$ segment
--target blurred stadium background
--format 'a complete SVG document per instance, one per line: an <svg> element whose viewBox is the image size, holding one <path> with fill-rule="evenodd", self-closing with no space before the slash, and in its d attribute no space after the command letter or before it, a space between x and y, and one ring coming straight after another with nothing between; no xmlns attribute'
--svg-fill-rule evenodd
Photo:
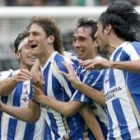
<svg viewBox="0 0 140 140"><path fill-rule="evenodd" d="M90 18L96 20L97 20L99 15L105 10L107 5L111 2L116 0L0 0L0 71L7 70L10 68L15 69L19 67L17 60L15 59L14 52L13 43L15 39L17 36L17 34L26 29L31 17L39 15L40 16L46 16L54 18L57 22L58 25L61 30L63 38L63 42L64 46L67 51L73 51L72 48L72 35L77 23L77 20L82 17ZM131 2L135 7L136 5L136 11L137 9L140 13L140 0L121 0L123 1L127 1Z"/></svg>

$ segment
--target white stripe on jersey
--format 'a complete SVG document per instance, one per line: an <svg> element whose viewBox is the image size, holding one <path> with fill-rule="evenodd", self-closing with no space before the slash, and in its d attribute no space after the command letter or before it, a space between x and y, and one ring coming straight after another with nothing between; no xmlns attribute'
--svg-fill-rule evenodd
<svg viewBox="0 0 140 140"><path fill-rule="evenodd" d="M51 70L55 77L56 77L57 80L60 82L61 85L63 85L64 88L65 88L66 91L67 91L67 93L70 98L72 96L72 93L69 87L68 87L68 84L64 78L64 76L61 75L61 74L59 74L59 68L57 66L56 63L53 61L53 64L51 68L52 70ZM50 76L50 79L51 79L51 76ZM50 75L50 74L49 75ZM52 74L51 74L52 75Z"/></svg>
<svg viewBox="0 0 140 140"><path fill-rule="evenodd" d="M138 54L130 42L126 42L126 46L124 46L123 50L128 53L132 61L133 60L139 60L140 59Z"/></svg>
<svg viewBox="0 0 140 140"><path fill-rule="evenodd" d="M92 84L91 86L97 85L96 84L99 79L100 79L103 74L103 70L102 70L96 79Z"/></svg>

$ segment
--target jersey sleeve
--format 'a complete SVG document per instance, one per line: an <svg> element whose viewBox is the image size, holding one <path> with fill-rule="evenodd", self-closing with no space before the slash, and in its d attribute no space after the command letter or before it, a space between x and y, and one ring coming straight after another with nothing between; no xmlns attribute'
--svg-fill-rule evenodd
<svg viewBox="0 0 140 140"><path fill-rule="evenodd" d="M103 71L95 70L88 72L87 74L86 72L82 82L87 85L93 88L101 91L102 89L103 91L103 75L104 71L102 70ZM86 103L92 103L92 99L91 99L88 97L82 94L82 91L81 93L78 89L74 94L71 99L72 100L78 101Z"/></svg>
<svg viewBox="0 0 140 140"><path fill-rule="evenodd" d="M136 60L140 60L140 43L135 41L136 42L128 43L127 42L126 46L123 46L122 52L120 58L121 61L127 61Z"/></svg>
<svg viewBox="0 0 140 140"><path fill-rule="evenodd" d="M0 82L5 79L9 77L12 77L13 76L15 72L12 70L7 70L9 71L4 71L0 72Z"/></svg>

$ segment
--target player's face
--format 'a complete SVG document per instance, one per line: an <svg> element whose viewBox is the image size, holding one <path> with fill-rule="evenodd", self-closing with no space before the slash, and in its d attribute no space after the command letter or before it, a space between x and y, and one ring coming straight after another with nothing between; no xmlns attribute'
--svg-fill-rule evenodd
<svg viewBox="0 0 140 140"><path fill-rule="evenodd" d="M28 31L29 35L28 36L29 45L32 49L32 54L37 57L41 57L45 55L46 51L45 52L46 48L47 43L48 45L47 40L46 33L44 31L42 27L37 24L36 25L35 23L31 25Z"/></svg>
<svg viewBox="0 0 140 140"><path fill-rule="evenodd" d="M21 49L18 53L19 55L20 62L20 66L26 68L30 69L34 64L36 60L36 57L31 54L31 49L29 45L28 44L27 42Z"/></svg>
<svg viewBox="0 0 140 140"><path fill-rule="evenodd" d="M99 21L97 24L97 30L95 35L97 38L97 39L99 46L99 50L104 53L104 52L108 53L109 51L108 38L107 39L106 29L104 29L102 23Z"/></svg>
<svg viewBox="0 0 140 140"><path fill-rule="evenodd" d="M84 60L88 59L93 58L93 57L95 54L95 50L97 46L97 42L95 40L94 42L91 36L91 28L89 27L79 27L75 32L73 35L73 43L74 49L76 53L78 58L82 60Z"/></svg>

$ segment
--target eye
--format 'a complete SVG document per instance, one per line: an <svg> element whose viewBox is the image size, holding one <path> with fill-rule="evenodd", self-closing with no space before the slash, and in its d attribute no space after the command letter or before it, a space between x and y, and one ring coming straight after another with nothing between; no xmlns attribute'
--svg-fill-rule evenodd
<svg viewBox="0 0 140 140"><path fill-rule="evenodd" d="M75 42L76 42L76 38L72 38L72 41Z"/></svg>

